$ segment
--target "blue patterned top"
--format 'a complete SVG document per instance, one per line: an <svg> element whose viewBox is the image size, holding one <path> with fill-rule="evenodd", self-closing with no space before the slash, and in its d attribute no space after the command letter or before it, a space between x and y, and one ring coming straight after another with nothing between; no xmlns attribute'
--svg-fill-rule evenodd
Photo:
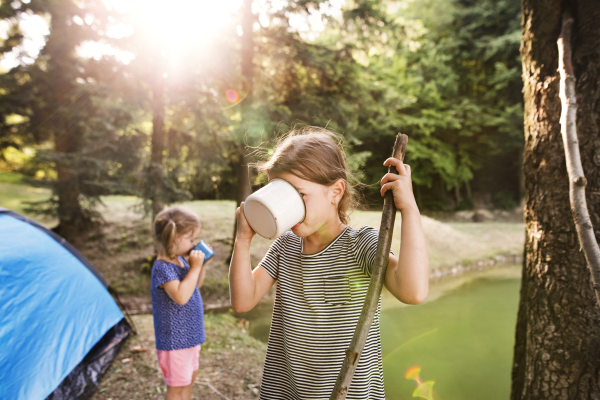
<svg viewBox="0 0 600 400"><path fill-rule="evenodd" d="M201 344L205 341L203 305L202 299L197 286L189 300L185 305L179 305L171 299L164 289L158 286L173 280L182 281L186 277L190 267L186 260L180 257L184 264L183 268L175 264L160 260L156 260L153 265L151 277L151 292L156 344L157 350L175 350L189 348Z"/></svg>

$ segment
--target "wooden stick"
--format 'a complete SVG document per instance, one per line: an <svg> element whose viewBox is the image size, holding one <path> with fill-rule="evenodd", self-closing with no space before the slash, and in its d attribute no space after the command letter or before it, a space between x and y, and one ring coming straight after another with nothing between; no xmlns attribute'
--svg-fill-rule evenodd
<svg viewBox="0 0 600 400"><path fill-rule="evenodd" d="M371 279L363 308L353 337L349 347L346 351L346 355L332 393L330 399L345 399L359 360L367 339L379 301L381 292L385 277L388 264L396 212L392 191L388 190L384 197L384 204L376 254L371 273ZM393 157L403 161L405 154L408 137L398 132L393 151ZM389 166L389 172L398 174L395 166Z"/></svg>
<svg viewBox="0 0 600 400"><path fill-rule="evenodd" d="M596 239L586 203L585 192L586 181L581 163L576 125L576 118L577 108L575 86L575 78L571 58L571 31L573 19L568 8L563 15L561 33L558 40L560 83L560 96L562 105L561 120L561 132L564 145L569 182L569 192L571 209L580 243L585 255L591 274L597 302L600 307L600 250Z"/></svg>

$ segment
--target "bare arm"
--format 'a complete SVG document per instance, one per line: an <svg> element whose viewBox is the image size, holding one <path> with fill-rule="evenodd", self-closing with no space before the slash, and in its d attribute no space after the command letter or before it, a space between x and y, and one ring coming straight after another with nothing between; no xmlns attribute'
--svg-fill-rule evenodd
<svg viewBox="0 0 600 400"><path fill-rule="evenodd" d="M418 304L425 300L428 294L429 265L424 236L422 230L420 216L418 210L412 213L402 212L401 243L399 257L390 255L385 281L385 285L392 294L401 301L407 304Z"/></svg>
<svg viewBox="0 0 600 400"><path fill-rule="evenodd" d="M204 254L201 252L196 250L191 252L190 257L190 269L186 277L182 281L176 280L170 281L163 284L163 287L171 299L180 305L184 305L188 302L197 286L201 274L204 275L204 269L202 266L204 258Z"/></svg>
<svg viewBox="0 0 600 400"><path fill-rule="evenodd" d="M251 310L264 296L276 281L260 266L252 271L251 267L250 252L250 246L252 238L255 234L249 226L243 213L239 207L236 211L237 224L238 228L230 267L229 276L231 303L236 312L246 312Z"/></svg>
<svg viewBox="0 0 600 400"><path fill-rule="evenodd" d="M201 271L198 277L197 283L197 287L200 289L202 285L205 278L206 270L206 264L201 267Z"/></svg>
<svg viewBox="0 0 600 400"><path fill-rule="evenodd" d="M399 257L390 256L384 284L392 294L401 301L408 304L418 304L425 300L428 294L429 270L429 263L425 240L421 223L421 217L412 192L412 185L410 177L411 172L409 166L396 159L387 159L385 165L394 164L400 174L386 174L382 180L382 195L388 190L393 190L395 206L402 213L401 230L401 243Z"/></svg>
<svg viewBox="0 0 600 400"><path fill-rule="evenodd" d="M200 274L199 275L197 283L197 287L200 289L202 285L205 278L206 271L206 267L212 262L214 258L212 259L211 259L202 265Z"/></svg>

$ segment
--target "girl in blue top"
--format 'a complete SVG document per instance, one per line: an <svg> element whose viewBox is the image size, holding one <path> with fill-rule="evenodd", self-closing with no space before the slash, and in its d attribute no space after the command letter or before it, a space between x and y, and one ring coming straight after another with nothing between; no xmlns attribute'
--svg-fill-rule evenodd
<svg viewBox="0 0 600 400"><path fill-rule="evenodd" d="M165 399L170 400L178 399L187 400L191 398L192 389L199 365L200 346L205 340L203 317L203 302L199 291L205 276L205 270L204 255L201 251L193 250L201 231L202 225L198 216L180 207L172 207L159 213L154 220L154 232L158 253L157 259L153 264L151 280L151 292L157 353L160 367L168 388ZM189 254L189 264L184 257Z"/></svg>

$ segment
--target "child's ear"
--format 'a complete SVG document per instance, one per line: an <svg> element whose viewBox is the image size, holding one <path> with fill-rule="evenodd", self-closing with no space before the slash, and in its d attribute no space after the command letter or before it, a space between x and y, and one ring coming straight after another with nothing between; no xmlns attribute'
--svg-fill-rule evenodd
<svg viewBox="0 0 600 400"><path fill-rule="evenodd" d="M340 179L339 179L331 186L332 202L333 202L337 205L341 200L345 191L345 184L344 180Z"/></svg>

